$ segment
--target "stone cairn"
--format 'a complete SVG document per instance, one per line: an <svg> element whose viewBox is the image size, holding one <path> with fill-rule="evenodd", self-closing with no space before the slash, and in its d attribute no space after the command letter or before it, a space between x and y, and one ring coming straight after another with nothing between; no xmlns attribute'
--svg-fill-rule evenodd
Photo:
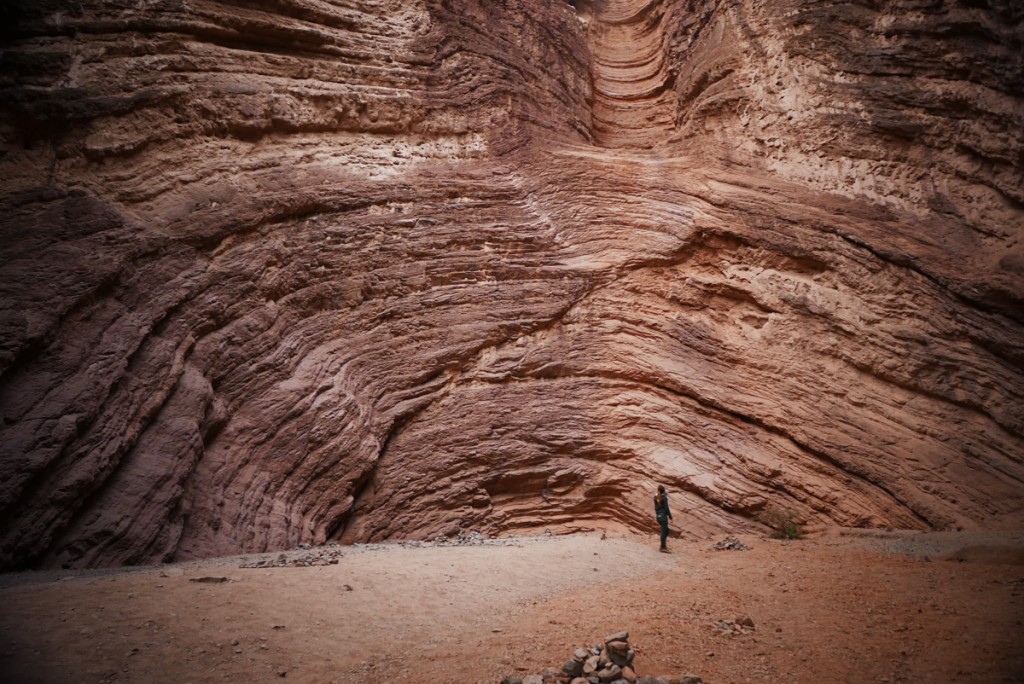
<svg viewBox="0 0 1024 684"><path fill-rule="evenodd" d="M712 549L717 551L730 550L738 550L742 551L751 550L749 546L748 546L740 540L731 536L729 536L724 539L719 541L712 546Z"/></svg>
<svg viewBox="0 0 1024 684"><path fill-rule="evenodd" d="M603 642L588 648L577 648L570 659L565 662L558 671L547 669L541 674L528 675L523 677L512 676L501 679L501 684L702 684L702 679L694 675L687 675L681 678L665 677L637 676L634 667L635 652L628 644L628 632L622 631L605 637Z"/></svg>

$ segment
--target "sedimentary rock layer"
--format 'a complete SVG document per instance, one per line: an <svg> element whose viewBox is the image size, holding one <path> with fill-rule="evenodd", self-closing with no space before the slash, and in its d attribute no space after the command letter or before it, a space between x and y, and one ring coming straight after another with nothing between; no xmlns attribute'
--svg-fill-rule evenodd
<svg viewBox="0 0 1024 684"><path fill-rule="evenodd" d="M754 528L765 511L784 507L805 523L919 528L1020 526L1024 521L1024 15L1013 3L897 3L610 0L590 3L351 0L84 2L72 8L49 0L9 5L0 70L0 176L3 180L0 250L0 567L112 565L281 548L304 542L429 537L463 528L499 532L650 527L653 487L667 484L680 526L690 534Z"/></svg>

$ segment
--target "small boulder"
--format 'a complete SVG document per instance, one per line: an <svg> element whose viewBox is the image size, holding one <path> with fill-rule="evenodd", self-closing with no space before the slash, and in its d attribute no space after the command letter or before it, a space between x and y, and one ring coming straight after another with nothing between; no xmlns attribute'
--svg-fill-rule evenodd
<svg viewBox="0 0 1024 684"><path fill-rule="evenodd" d="M609 660L614 664L620 667L624 667L630 664L625 656L613 651L609 651Z"/></svg>
<svg viewBox="0 0 1024 684"><path fill-rule="evenodd" d="M628 642L619 640L615 640L606 643L606 647L611 651L625 655L625 654L629 649Z"/></svg>
<svg viewBox="0 0 1024 684"><path fill-rule="evenodd" d="M580 661L573 659L565 662L562 667L562 671L566 676L573 677L577 677L582 673L583 665Z"/></svg>

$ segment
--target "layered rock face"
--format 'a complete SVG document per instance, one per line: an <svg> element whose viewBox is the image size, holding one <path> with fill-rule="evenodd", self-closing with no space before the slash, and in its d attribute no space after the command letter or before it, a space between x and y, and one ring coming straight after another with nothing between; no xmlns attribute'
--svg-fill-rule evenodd
<svg viewBox="0 0 1024 684"><path fill-rule="evenodd" d="M775 2L636 0L474 2L469 0L82 1L8 5L0 67L0 176L3 182L0 347L0 567L100 566L275 549L306 542L427 538L465 528L490 533L652 528L654 487L667 484L679 526L689 535L756 528L758 515L774 507L792 510L803 523L924 528L1022 526L1024 516L1024 13L1015 2Z"/></svg>

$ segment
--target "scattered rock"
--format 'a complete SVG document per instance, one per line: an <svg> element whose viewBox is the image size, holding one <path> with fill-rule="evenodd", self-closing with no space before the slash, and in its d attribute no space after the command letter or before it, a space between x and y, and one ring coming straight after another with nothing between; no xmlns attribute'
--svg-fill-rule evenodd
<svg viewBox="0 0 1024 684"><path fill-rule="evenodd" d="M335 565L344 554L336 545L314 549L304 544L298 548L306 552L299 555L284 553L277 554L276 558L266 557L244 560L238 567L249 569L279 567L309 567Z"/></svg>
<svg viewBox="0 0 1024 684"><path fill-rule="evenodd" d="M461 529L453 536L438 535L433 541L433 545L438 546L454 546L483 545L488 541L486 537L477 531L466 531ZM403 545L410 545L415 544L419 546L424 546L424 544L418 544L414 542L404 542Z"/></svg>
<svg viewBox="0 0 1024 684"><path fill-rule="evenodd" d="M756 628L752 619L748 617L741 617L734 620L721 620L716 625L716 629L722 634L726 634L732 636L740 635L755 631Z"/></svg>

